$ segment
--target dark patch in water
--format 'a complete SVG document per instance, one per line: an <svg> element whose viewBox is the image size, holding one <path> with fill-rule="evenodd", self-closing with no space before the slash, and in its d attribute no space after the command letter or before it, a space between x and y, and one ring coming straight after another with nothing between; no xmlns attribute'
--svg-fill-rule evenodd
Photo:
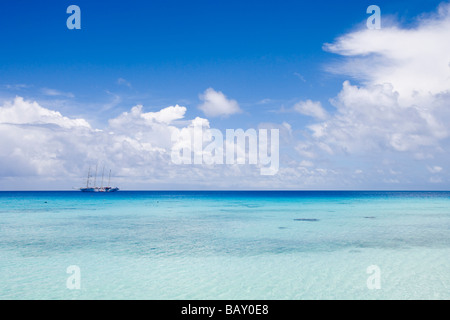
<svg viewBox="0 0 450 320"><path fill-rule="evenodd" d="M303 218L298 218L296 219L292 219L295 221L301 221L314 222L319 221L319 219L315 219Z"/></svg>
<svg viewBox="0 0 450 320"><path fill-rule="evenodd" d="M248 204L244 205L245 207L250 208L258 208L262 206L259 205L251 204Z"/></svg>
<svg viewBox="0 0 450 320"><path fill-rule="evenodd" d="M278 227L278 229L287 229L287 227Z"/></svg>
<svg viewBox="0 0 450 320"><path fill-rule="evenodd" d="M373 216L366 216L363 218L370 219L374 219L377 217Z"/></svg>

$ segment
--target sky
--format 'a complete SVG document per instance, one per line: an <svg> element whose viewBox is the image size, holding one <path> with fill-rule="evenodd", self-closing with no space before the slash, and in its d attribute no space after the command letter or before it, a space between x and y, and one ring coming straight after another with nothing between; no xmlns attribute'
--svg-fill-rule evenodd
<svg viewBox="0 0 450 320"><path fill-rule="evenodd" d="M448 124L450 116L450 3L445 1L272 1L80 1L39 1L3 0L0 8L0 190L68 190L85 186L88 169L111 170L113 184L124 190L185 189L414 190L448 190L450 183L448 160L450 145ZM180 135L192 132L196 126L221 130L225 135L226 129L279 129L279 169L273 175L261 175L259 164L176 164L171 157L174 146L184 142L171 140L174 132ZM369 29L366 23L371 14L365 11L373 3L381 9L381 29ZM70 4L80 7L80 29L69 29L66 23L72 12L66 13Z"/></svg>

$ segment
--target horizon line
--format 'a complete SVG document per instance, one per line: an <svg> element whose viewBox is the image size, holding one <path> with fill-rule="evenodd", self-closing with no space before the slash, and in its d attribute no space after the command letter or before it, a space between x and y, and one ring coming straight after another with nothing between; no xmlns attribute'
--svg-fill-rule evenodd
<svg viewBox="0 0 450 320"><path fill-rule="evenodd" d="M416 189L399 189L395 190L389 189L127 189L125 190L121 189L120 192L165 192L169 191L176 192L242 192L450 192L450 190ZM0 190L0 192L76 192L81 190L68 189L63 190Z"/></svg>

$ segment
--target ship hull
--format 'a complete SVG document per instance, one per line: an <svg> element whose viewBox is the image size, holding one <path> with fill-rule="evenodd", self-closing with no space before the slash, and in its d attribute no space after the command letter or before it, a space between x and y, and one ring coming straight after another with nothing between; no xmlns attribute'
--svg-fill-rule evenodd
<svg viewBox="0 0 450 320"><path fill-rule="evenodd" d="M119 190L119 188L115 187L116 188L108 187L103 188L95 187L93 188L80 188L80 191L85 192L99 192L103 193L108 192L115 192Z"/></svg>

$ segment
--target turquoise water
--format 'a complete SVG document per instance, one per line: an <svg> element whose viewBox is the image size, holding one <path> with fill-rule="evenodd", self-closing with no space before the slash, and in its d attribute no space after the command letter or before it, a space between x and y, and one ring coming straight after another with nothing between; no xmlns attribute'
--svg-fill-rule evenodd
<svg viewBox="0 0 450 320"><path fill-rule="evenodd" d="M121 191L113 194L89 194L78 192L0 192L0 299L450 299L450 192L167 192L133 192ZM69 266L77 266L79 289L68 289L67 279L73 275L66 271ZM369 288L367 281L373 274L367 272L367 267L377 265L379 286Z"/></svg>

